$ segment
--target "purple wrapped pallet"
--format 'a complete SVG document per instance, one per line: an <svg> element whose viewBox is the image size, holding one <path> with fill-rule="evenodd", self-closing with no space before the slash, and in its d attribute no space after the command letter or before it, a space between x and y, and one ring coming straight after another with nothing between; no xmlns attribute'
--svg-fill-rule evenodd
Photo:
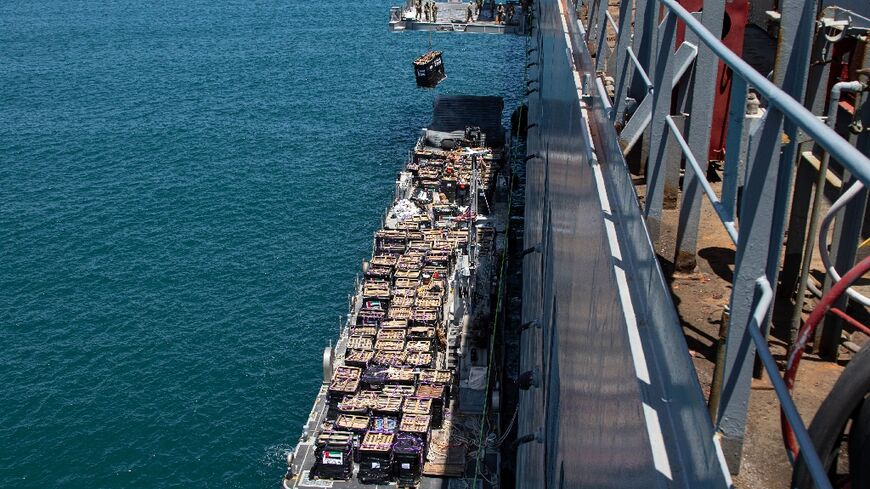
<svg viewBox="0 0 870 489"><path fill-rule="evenodd" d="M425 443L420 436L410 433L399 432L396 437L393 446L394 453L415 454L419 454L423 452Z"/></svg>
<svg viewBox="0 0 870 489"><path fill-rule="evenodd" d="M381 390L386 382L388 376L389 366L373 365L375 366L369 366L362 374L360 380L364 388L371 390Z"/></svg>

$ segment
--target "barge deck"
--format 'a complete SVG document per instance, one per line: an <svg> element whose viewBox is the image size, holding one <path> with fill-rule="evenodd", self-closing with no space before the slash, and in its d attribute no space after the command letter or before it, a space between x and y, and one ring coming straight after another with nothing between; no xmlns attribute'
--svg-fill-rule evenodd
<svg viewBox="0 0 870 489"><path fill-rule="evenodd" d="M324 379L295 450L288 455L288 470L283 481L284 489L309 488L418 487L428 489L460 487L490 487L485 482L497 468L496 442L481 435L498 413L486 412L490 381L490 343L507 229L510 170L507 159L509 144L502 123L503 101L496 97L439 96L436 100L432 124L422 132L395 184L395 198L375 235L371 258L363 264L362 279L357 279L346 322L335 346L324 350Z"/></svg>

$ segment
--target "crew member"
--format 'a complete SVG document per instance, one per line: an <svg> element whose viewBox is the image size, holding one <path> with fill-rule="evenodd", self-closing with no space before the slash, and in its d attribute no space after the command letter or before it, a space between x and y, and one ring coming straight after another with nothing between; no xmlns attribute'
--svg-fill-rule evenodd
<svg viewBox="0 0 870 489"><path fill-rule="evenodd" d="M500 3L497 8L496 22L500 24L504 24L504 6Z"/></svg>
<svg viewBox="0 0 870 489"><path fill-rule="evenodd" d="M512 24L514 15L515 13L515 8L513 3L509 3L511 4L508 4L507 15L507 19L508 24Z"/></svg>
<svg viewBox="0 0 870 489"><path fill-rule="evenodd" d="M420 22L422 15L422 0L416 0L415 6L416 10L416 20Z"/></svg>
<svg viewBox="0 0 870 489"><path fill-rule="evenodd" d="M437 22L437 18L438 8L436 3L434 2L432 2L432 20L433 22Z"/></svg>
<svg viewBox="0 0 870 489"><path fill-rule="evenodd" d="M472 2L469 0L469 2L467 6L467 10L466 23L470 23L472 21L473 9Z"/></svg>

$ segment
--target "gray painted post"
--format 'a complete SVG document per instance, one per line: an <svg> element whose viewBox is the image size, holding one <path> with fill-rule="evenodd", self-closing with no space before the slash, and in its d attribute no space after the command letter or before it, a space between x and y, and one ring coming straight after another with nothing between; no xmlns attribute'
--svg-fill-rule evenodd
<svg viewBox="0 0 870 489"><path fill-rule="evenodd" d="M783 298L789 298L795 293L799 280L803 255L803 249L805 245L809 213L817 172L807 160L800 158L797 167L792 200L789 217L787 238L784 249L783 267L780 278L779 295ZM797 296L795 300L803 305L803 298Z"/></svg>
<svg viewBox="0 0 870 489"><path fill-rule="evenodd" d="M769 256L778 254L778 246L772 246L773 222L777 211L774 205L777 187L781 179L790 177L781 174L776 164L780 151L780 135L784 116L778 110L769 110L763 124L753 136L750 151L752 157L746 176L745 189L741 204L741 217L732 293L730 302L731 320L726 343L724 381L722 389L717 428L723 434L722 445L727 464L732 473L738 473L741 461L755 349L747 329L752 320L755 280L766 274Z"/></svg>
<svg viewBox="0 0 870 489"><path fill-rule="evenodd" d="M852 199L837 217L832 236L832 243L830 256L836 270L842 275L855 265L857 250L857 244L860 239L866 208L868 191L866 187ZM843 327L842 320L833 315L829 315L824 320L822 328L818 328L816 334L816 349L822 358L832 361L837 359ZM846 170L844 174L844 191L858 180ZM848 302L848 297L845 293L832 305L842 310L846 309ZM827 292L833 284L829 273L825 279L823 291Z"/></svg>
<svg viewBox="0 0 870 489"><path fill-rule="evenodd" d="M652 95L653 99L650 138L649 157L645 176L647 188L644 209L644 214L651 239L655 244L658 240L660 233L665 182L667 153L666 149L670 131L666 124L666 118L670 113L674 65L676 60L673 55L676 35L676 16L667 10L657 34L657 51L654 55L657 61L653 79L654 86L657 87Z"/></svg>
<svg viewBox="0 0 870 489"><path fill-rule="evenodd" d="M854 266L855 262L867 205L868 190L866 188L855 196L837 216L832 239L831 256L835 269L842 275ZM837 356L843 325L840 319L829 315L824 321L821 333L817 332L815 349L819 351L822 357L831 360L835 360ZM861 107L860 118L865 128L870 124L870 105L865 91L858 101ZM857 148L865 154L870 153L870 135L865 129L857 138ZM848 170L844 170L842 192L847 190L859 179L852 176ZM833 306L845 311L848 304L848 298L845 294ZM829 273L825 278L824 289L826 293L833 284Z"/></svg>
<svg viewBox="0 0 870 489"><path fill-rule="evenodd" d="M625 0L620 3L620 9L619 30L616 49L617 59L615 78L614 110L611 113L611 120L615 123L623 120L625 109L625 99L628 93L628 86L630 82L630 60L627 51L628 47L631 45L633 24L632 19L632 7L634 2L631 0Z"/></svg>
<svg viewBox="0 0 870 489"><path fill-rule="evenodd" d="M717 77L719 62L718 58L706 44L701 43L693 72L691 104L689 110L687 142L692 149L702 169L706 170L708 158L709 144L713 113L712 106L715 93L715 81ZM681 207L678 224L674 262L674 271L687 272L694 271L696 264L697 241L702 192L696 178L706 178L706 175L695 175L693 169L688 165L685 172ZM701 17L703 25L716 37L721 37L721 32L724 13L724 1L705 0Z"/></svg>
<svg viewBox="0 0 870 489"><path fill-rule="evenodd" d="M748 90L747 82L738 75L732 75L728 119L728 129L726 141L726 147L722 189L722 203L731 220L735 219L738 188L741 172L741 163L742 153L741 148L744 131L744 124L746 116L746 101Z"/></svg>
<svg viewBox="0 0 870 489"><path fill-rule="evenodd" d="M814 240L813 236L806 236L807 214L815 175L812 175L812 168L804 158L800 157L795 181L794 200L791 208L780 283L780 296L789 298L797 287L802 270L803 254L807 239ZM830 63L817 63L809 67L806 85L806 96L804 105L815 114L826 114L825 102L828 90L827 82L830 69ZM820 29L816 34L811 56L812 59L824 59L829 43ZM800 144L799 155L813 147L816 154L823 150L817 145L804 142L802 134ZM796 330L792 329L789 335L796 336ZM796 301L803 301L800 297ZM809 191L806 186L809 182Z"/></svg>
<svg viewBox="0 0 870 489"><path fill-rule="evenodd" d="M597 36L595 43L597 44L595 52L595 61L596 71L603 71L607 65L603 62L607 57L606 53L607 47L607 20L606 13L608 9L608 0L600 0L596 14L596 28Z"/></svg>
<svg viewBox="0 0 870 489"><path fill-rule="evenodd" d="M681 164L683 157L682 151L678 144L670 137L670 132L668 132L668 136L665 153L666 160L665 169L664 193L662 207L670 210L677 209L679 197L679 183ZM682 135L684 133L685 123L688 114L678 114L671 117Z"/></svg>
<svg viewBox="0 0 870 489"><path fill-rule="evenodd" d="M774 78L783 77L779 86L797 102L804 104L806 82L814 39L808 33L812 33L816 23L816 2L812 0L784 0L780 5L782 16L775 73ZM789 206L795 174L794 170L798 146L798 124L786 118L783 125L785 142L779 160L779 171L788 177L780 179L776 192L775 208L783 211L774 214L772 238L773 254L768 260L767 276L773 290L776 294L784 234L788 218L786 210ZM766 339L769 334L773 312L772 307L762 328ZM760 360L755 363L754 376L760 379L764 371Z"/></svg>

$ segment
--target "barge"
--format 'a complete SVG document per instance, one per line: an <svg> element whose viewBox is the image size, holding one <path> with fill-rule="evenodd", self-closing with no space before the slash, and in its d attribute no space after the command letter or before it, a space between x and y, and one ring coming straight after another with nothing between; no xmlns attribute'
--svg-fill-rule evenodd
<svg viewBox="0 0 870 489"><path fill-rule="evenodd" d="M394 199L374 236L371 257L364 262L350 301L348 318L335 345L324 349L323 381L296 447L288 456L288 469L281 485L286 489L324 487L346 488L391 486L402 488L488 487L483 483L498 470L495 437L486 427L498 425L495 411L489 410L488 399L498 394L490 389L497 383L490 378L491 340L498 316L496 308L505 250L510 175L508 134L502 125L503 101L496 97L441 96L436 99L432 124L423 130L396 181Z"/></svg>

